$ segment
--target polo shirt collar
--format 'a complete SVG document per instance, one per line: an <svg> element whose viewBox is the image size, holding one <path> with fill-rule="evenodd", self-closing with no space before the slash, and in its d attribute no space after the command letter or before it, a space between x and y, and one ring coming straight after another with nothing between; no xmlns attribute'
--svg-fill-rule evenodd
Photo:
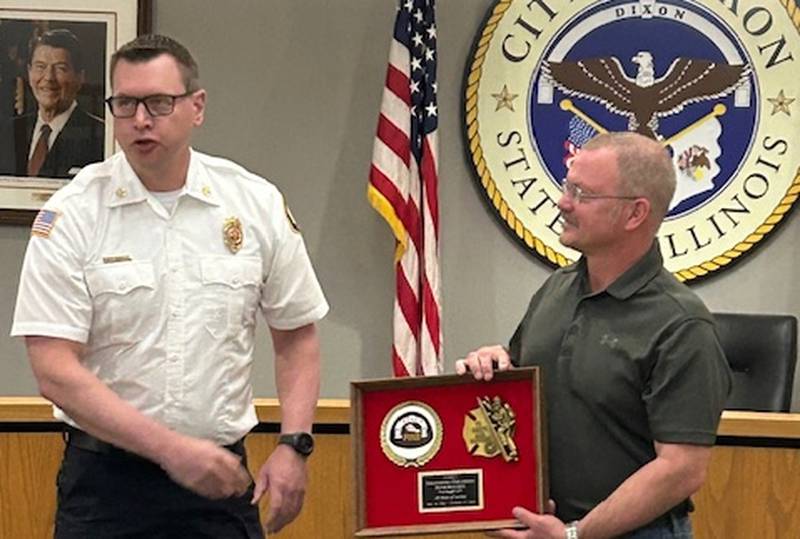
<svg viewBox="0 0 800 539"><path fill-rule="evenodd" d="M659 274L663 267L663 260L658 242L654 241L648 252L638 261L607 288L608 294L620 300L624 300L632 296Z"/></svg>
<svg viewBox="0 0 800 539"><path fill-rule="evenodd" d="M114 165L112 173L112 187L109 193L107 201L109 207L114 207L137 203L147 200L148 191L130 165L124 153L120 152L119 157ZM185 194L202 202L216 206L220 205L220 200L212 186L208 172L197 157L195 151L191 150L190 161L184 190Z"/></svg>

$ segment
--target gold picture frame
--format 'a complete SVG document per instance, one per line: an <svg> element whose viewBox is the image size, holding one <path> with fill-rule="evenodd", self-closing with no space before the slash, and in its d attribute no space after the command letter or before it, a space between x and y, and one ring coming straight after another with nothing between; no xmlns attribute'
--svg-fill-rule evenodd
<svg viewBox="0 0 800 539"><path fill-rule="evenodd" d="M81 167L70 164L76 148L81 148L80 164L86 164L88 159L100 161L108 157L115 151L111 117L105 109L104 100L110 94L109 69L111 55L120 46L140 34L150 31L152 22L152 0L0 0L0 224L30 224L39 209L53 193L68 182ZM68 30L80 44L81 60L79 68L82 82L75 101L82 117L92 118L91 140L81 140L89 130L73 130L70 141L56 147L60 138L65 141L69 132L66 125L52 144L49 152L61 151L59 170L46 175L28 176L23 162L30 155L31 135L37 114L38 103L29 82L29 60L31 44L36 37L51 30ZM91 145L89 154L84 150ZM77 117L74 111L70 118Z"/></svg>

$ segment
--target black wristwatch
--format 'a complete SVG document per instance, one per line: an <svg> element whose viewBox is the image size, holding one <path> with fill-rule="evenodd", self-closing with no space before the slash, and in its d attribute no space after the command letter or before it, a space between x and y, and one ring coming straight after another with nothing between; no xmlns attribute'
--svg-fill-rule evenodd
<svg viewBox="0 0 800 539"><path fill-rule="evenodd" d="M295 433L291 433L281 434L278 441L279 444L285 444L290 446L299 454L304 457L308 457L313 452L314 446L314 441L311 434L304 432L297 432Z"/></svg>

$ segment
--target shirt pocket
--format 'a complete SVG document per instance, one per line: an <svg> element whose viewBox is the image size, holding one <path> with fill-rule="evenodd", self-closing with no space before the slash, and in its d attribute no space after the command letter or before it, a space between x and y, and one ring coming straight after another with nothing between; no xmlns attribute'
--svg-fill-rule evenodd
<svg viewBox="0 0 800 539"><path fill-rule="evenodd" d="M89 267L85 271L86 283L93 301L93 331L97 339L104 342L121 343L138 342L148 333L146 326L152 317L152 306L155 299L155 276L152 262L140 262L128 262Z"/></svg>
<svg viewBox="0 0 800 539"><path fill-rule="evenodd" d="M203 257L201 261L202 307L205 328L215 338L219 339L238 333L243 327L255 325L255 312L261 284L261 260L255 257Z"/></svg>

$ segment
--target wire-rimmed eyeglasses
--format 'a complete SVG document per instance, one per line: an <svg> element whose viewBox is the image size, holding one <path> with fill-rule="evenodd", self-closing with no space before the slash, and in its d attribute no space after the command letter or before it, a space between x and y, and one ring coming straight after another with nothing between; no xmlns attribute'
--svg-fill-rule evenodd
<svg viewBox="0 0 800 539"><path fill-rule="evenodd" d="M196 91L188 91L180 95L155 94L142 97L124 96L111 96L105 100L113 116L117 118L129 118L135 115L140 103L144 104L146 109L151 116L165 116L171 114L174 110L176 100L182 98L192 95Z"/></svg>
<svg viewBox="0 0 800 539"><path fill-rule="evenodd" d="M587 202L593 200L608 199L631 200L635 200L642 197L638 196L624 195L614 195L598 194L586 192L583 188L565 179L561 183L561 191L571 199L577 203Z"/></svg>

